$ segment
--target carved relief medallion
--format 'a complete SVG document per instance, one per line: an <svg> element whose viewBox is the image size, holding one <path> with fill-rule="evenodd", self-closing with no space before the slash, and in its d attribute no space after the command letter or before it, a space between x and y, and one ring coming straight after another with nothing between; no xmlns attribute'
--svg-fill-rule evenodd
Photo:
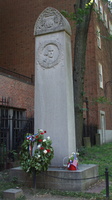
<svg viewBox="0 0 112 200"><path fill-rule="evenodd" d="M37 61L42 67L46 68L50 68L56 65L60 62L61 56L62 55L61 44L59 42L50 40L51 41L46 41L42 43L41 42L37 51Z"/></svg>

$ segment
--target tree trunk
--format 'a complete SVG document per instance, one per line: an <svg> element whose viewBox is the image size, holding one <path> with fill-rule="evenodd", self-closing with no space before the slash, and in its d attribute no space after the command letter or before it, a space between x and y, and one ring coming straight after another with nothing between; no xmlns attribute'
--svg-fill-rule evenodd
<svg viewBox="0 0 112 200"><path fill-rule="evenodd" d="M74 70L73 74L74 90L74 97L75 111L75 115L76 133L76 141L77 149L78 149L82 146L82 142L83 124L83 102L84 84L84 79L85 65L86 53L86 49L88 30L90 20L91 12L91 8L90 8L87 14L83 17L83 21L80 23L76 25L75 43L74 60ZM83 9L85 8L85 4L86 4L91 1L89 0L77 0L76 3L76 15L77 13L78 8Z"/></svg>

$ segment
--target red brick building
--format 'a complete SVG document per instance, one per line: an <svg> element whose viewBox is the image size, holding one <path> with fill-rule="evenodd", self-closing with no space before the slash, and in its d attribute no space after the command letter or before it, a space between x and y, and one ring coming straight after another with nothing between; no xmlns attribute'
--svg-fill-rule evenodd
<svg viewBox="0 0 112 200"><path fill-rule="evenodd" d="M53 7L60 11L63 10L67 10L74 13L74 1L61 0L61 1L53 0L55 1L35 0L30 1L28 0L23 1L21 0L9 0L0 2L0 117L5 114L4 108L7 107L7 110L9 110L9 116L15 115L20 117L25 116L32 119L34 112L34 88L33 79L34 75L35 55L35 39L33 34L34 30L34 26L37 19L41 12L47 7ZM90 136L92 145L96 143L95 137L96 133L100 133L100 142L103 143L107 142L112 141L112 126L111 122L112 112L111 105L104 103L102 104L94 102L94 99L99 98L99 96L102 101L102 96L106 96L112 102L112 88L111 84L112 78L112 42L108 38L110 33L112 35L112 17L107 4L103 4L103 2L99 0L95 0L95 7L98 12L92 12L89 30L87 46L86 64L85 79L85 97L84 107L88 108L88 110L84 112L84 119L85 127L84 136ZM71 40L72 44L72 51L74 55L74 37L75 29L74 22L70 22L72 29L72 36Z"/></svg>

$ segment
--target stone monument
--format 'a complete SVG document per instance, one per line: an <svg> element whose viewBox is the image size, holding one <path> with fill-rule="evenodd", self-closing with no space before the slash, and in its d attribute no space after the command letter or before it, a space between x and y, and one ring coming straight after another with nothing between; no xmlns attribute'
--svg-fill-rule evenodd
<svg viewBox="0 0 112 200"><path fill-rule="evenodd" d="M48 7L41 13L37 20L35 24L34 30L35 40L35 126L34 124L35 134L40 128L47 131L46 137L50 136L53 143L54 153L54 157L52 161L52 166L62 166L64 157L69 156L73 151L76 152L75 129L74 109L73 92L72 68L71 45L71 29L69 24L67 20L62 16L60 12L53 8Z"/></svg>
<svg viewBox="0 0 112 200"><path fill-rule="evenodd" d="M75 136L74 114L73 91L72 69L71 48L71 37L70 39L71 31L70 26L66 19L59 13L56 9L48 7L42 12L36 22L34 31L35 37L35 133L41 128L47 131L46 136L50 136L53 142L54 152L54 158L52 161L51 166L45 174L39 174L37 178L37 182L38 188L53 189L65 190L76 191L83 191L89 186L93 184L97 181L98 173L98 166L94 165L79 165L78 170L74 171L69 170L65 169L59 167L63 165L63 158L70 155L74 151L76 151ZM32 185L32 178L19 167L10 169L10 178L17 177L19 182L23 181L25 184ZM91 177L95 177L92 180Z"/></svg>

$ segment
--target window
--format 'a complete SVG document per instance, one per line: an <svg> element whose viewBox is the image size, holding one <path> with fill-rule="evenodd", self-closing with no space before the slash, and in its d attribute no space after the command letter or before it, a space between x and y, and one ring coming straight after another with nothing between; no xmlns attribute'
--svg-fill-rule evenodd
<svg viewBox="0 0 112 200"><path fill-rule="evenodd" d="M102 66L100 62L99 64L99 84L100 88L104 89L103 88L103 75Z"/></svg>
<svg viewBox="0 0 112 200"><path fill-rule="evenodd" d="M106 125L105 112L104 111L100 111L100 120L101 134L101 144L105 143L106 142L106 138L105 133Z"/></svg>
<svg viewBox="0 0 112 200"><path fill-rule="evenodd" d="M108 23L107 18L107 14L108 13L104 12L104 24L107 29L108 27Z"/></svg>
<svg viewBox="0 0 112 200"><path fill-rule="evenodd" d="M95 0L95 2L98 6L98 0Z"/></svg>
<svg viewBox="0 0 112 200"><path fill-rule="evenodd" d="M0 108L0 125L1 129L8 128L8 123L9 125L8 120L8 116L9 114L8 109L4 108L6 109L3 108Z"/></svg>
<svg viewBox="0 0 112 200"><path fill-rule="evenodd" d="M111 13L112 13L112 1L110 0L108 0L108 7Z"/></svg>
<svg viewBox="0 0 112 200"><path fill-rule="evenodd" d="M97 27L97 44L100 49L101 49L101 43L100 30L98 26Z"/></svg>
<svg viewBox="0 0 112 200"><path fill-rule="evenodd" d="M103 13L103 8L100 2L100 9L99 7L100 12L100 16L101 20L104 20Z"/></svg>
<svg viewBox="0 0 112 200"><path fill-rule="evenodd" d="M98 0L95 0L95 9L98 10L99 9L98 4Z"/></svg>
<svg viewBox="0 0 112 200"><path fill-rule="evenodd" d="M20 110L13 110L13 118L15 119L14 122L14 128L18 129L22 128L22 123L21 118L22 120L24 116L24 112Z"/></svg>
<svg viewBox="0 0 112 200"><path fill-rule="evenodd" d="M109 20L109 32L111 36L112 34L112 24Z"/></svg>
<svg viewBox="0 0 112 200"><path fill-rule="evenodd" d="M3 137L5 141L7 141L8 150L9 149L16 149L16 148L18 144L18 138L21 136L19 136L21 132L22 131L26 121L25 122L24 116L25 118L25 110L18 109L14 109L9 107L1 106L0 109L0 144L3 140Z"/></svg>

